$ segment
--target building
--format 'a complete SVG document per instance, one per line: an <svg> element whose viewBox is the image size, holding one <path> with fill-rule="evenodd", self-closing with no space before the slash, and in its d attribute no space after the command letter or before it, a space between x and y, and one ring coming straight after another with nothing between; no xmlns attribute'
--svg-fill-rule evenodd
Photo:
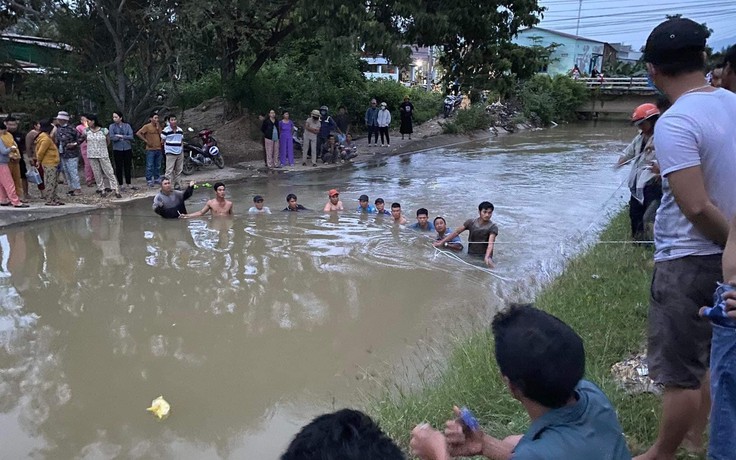
<svg viewBox="0 0 736 460"><path fill-rule="evenodd" d="M386 58L382 56L370 57L365 56L361 58L368 66L368 70L363 74L369 79L389 79L401 82L407 85L413 85L426 86L430 84L438 78L437 57L439 52L436 47L421 47L414 45L410 45L411 50L410 63L407 68L401 68L391 65Z"/></svg>
<svg viewBox="0 0 736 460"><path fill-rule="evenodd" d="M72 48L68 45L45 38L5 33L0 35L0 94L13 93L16 87L22 82L24 74L33 73L45 73L47 69L58 67L59 61L71 53Z"/></svg>
<svg viewBox="0 0 736 460"><path fill-rule="evenodd" d="M631 45L620 43L612 43L610 44L616 51L616 57L619 62L628 63L634 64L637 63L644 53L633 50Z"/></svg>
<svg viewBox="0 0 736 460"><path fill-rule="evenodd" d="M368 79L388 79L398 81L400 80L400 71L399 67L391 65L386 58L380 56L376 57L365 57L360 58L367 63L368 69L364 74Z"/></svg>
<svg viewBox="0 0 736 460"><path fill-rule="evenodd" d="M539 27L530 27L519 32L513 41L516 45L525 46L539 46L546 47L552 45L558 45L551 54L548 63L539 71L550 75L569 74L576 64L582 73L589 74L595 69L601 71L605 63L616 61L616 51L609 43Z"/></svg>

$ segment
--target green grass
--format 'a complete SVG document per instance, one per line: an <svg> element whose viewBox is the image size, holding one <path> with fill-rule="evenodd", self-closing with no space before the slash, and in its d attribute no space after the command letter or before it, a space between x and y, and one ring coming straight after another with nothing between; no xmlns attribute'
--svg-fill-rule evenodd
<svg viewBox="0 0 736 460"><path fill-rule="evenodd" d="M583 254L570 261L563 273L543 289L535 301L536 306L560 318L574 328L584 339L586 351L586 378L598 384L606 393L616 408L633 454L640 453L650 445L656 436L660 403L659 398L649 394L634 396L625 394L612 379L610 369L613 364L641 350L645 340L649 286L653 264L651 249L625 244L607 244L597 243ZM438 363L434 378L424 380L407 390L398 384L373 401L370 408L385 431L405 448L408 444L410 430L418 423L426 421L440 428L451 415L452 404L465 405L472 408L489 433L499 437L525 432L529 421L521 405L510 396L503 383L494 361L492 336L488 330L474 332L447 345L450 351L445 363ZM600 237L601 241L628 240L629 226L627 212L622 212L615 216Z"/></svg>

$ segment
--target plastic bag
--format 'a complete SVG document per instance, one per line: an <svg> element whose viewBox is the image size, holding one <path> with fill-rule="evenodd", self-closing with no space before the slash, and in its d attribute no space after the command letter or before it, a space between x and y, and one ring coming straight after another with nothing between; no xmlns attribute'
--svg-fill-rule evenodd
<svg viewBox="0 0 736 460"><path fill-rule="evenodd" d="M26 177L29 183L39 185L43 182L40 174L38 170L35 166L31 166L28 170L26 174Z"/></svg>

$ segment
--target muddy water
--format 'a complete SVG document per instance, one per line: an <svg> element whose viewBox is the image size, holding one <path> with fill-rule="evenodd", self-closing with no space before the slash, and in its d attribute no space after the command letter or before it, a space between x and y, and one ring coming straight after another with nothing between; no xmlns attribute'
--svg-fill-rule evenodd
<svg viewBox="0 0 736 460"><path fill-rule="evenodd" d="M0 444L3 458L277 458L296 429L315 414L360 401L360 392L371 391L371 375L404 358L423 338L441 336L443 322L489 316L501 304L502 280L435 251L426 237L374 217L358 216L352 211L360 194L401 202L410 220L417 207L429 208L431 216L443 215L453 227L476 215L479 201L492 200L500 233L496 256L498 277L517 280L556 264L590 238L627 193L618 187L626 173L609 167L632 133L626 127L579 125L436 149L403 157L377 159L347 171L333 171L234 185L227 192L236 199L236 218L166 222L151 213L148 202L0 232ZM296 193L307 208L322 209L328 188L338 187L348 212L330 216L321 212L283 213L256 217L245 214L254 193L262 194L273 211L282 210L286 193ZM159 423L144 409L160 394L172 404L171 417ZM189 203L190 212L201 206L211 191L199 189Z"/></svg>

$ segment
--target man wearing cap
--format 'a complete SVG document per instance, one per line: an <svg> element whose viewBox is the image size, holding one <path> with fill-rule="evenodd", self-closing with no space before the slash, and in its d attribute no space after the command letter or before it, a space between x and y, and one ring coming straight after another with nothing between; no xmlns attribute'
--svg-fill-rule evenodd
<svg viewBox="0 0 736 460"><path fill-rule="evenodd" d="M308 151L311 151L312 166L317 166L317 157L319 153L317 146L317 138L321 128L320 115L319 110L314 109L309 117L305 122L304 138L302 148L302 165L307 167L307 155Z"/></svg>
<svg viewBox="0 0 736 460"><path fill-rule="evenodd" d="M333 118L329 114L329 109L326 105L320 106L320 114L321 120L320 131L319 131L317 148L321 156L322 152L322 147L326 144L331 133L337 129L337 125Z"/></svg>
<svg viewBox="0 0 736 460"><path fill-rule="evenodd" d="M359 197L358 202L359 200L359 205L356 212L369 214L373 214L377 212L374 206L369 204L369 197L364 194Z"/></svg>
<svg viewBox="0 0 736 460"><path fill-rule="evenodd" d="M264 199L261 195L257 195L253 197L254 206L249 209L249 214L272 214L269 208L264 206Z"/></svg>
<svg viewBox="0 0 736 460"><path fill-rule="evenodd" d="M385 203L384 199L379 197L374 202L377 214L382 215L392 215L389 211L385 209Z"/></svg>
<svg viewBox="0 0 736 460"><path fill-rule="evenodd" d="M339 211L343 211L344 209L342 201L339 198L339 193L337 189L332 189L328 191L329 200L322 211L326 212Z"/></svg>
<svg viewBox="0 0 736 460"><path fill-rule="evenodd" d="M78 162L81 154L80 145L83 140L84 135L80 135L76 128L69 123L70 117L68 113L64 111L59 111L56 118L57 124L55 139L59 150L63 170L68 182L69 188L68 195L82 195L78 167Z"/></svg>
<svg viewBox="0 0 736 460"><path fill-rule="evenodd" d="M169 115L167 127L165 126L160 135L164 145L165 163L165 174L174 185L175 189L179 190L181 187L181 176L183 168L183 130L177 124L177 118L173 115Z"/></svg>
<svg viewBox="0 0 736 460"><path fill-rule="evenodd" d="M728 223L736 214L736 195L733 191L733 179L736 175L736 131L732 128L736 115L736 94L707 85L704 79L706 39L709 33L703 26L689 19L675 17L658 25L648 37L643 58L652 82L672 103L671 108L660 117L654 142L662 177L663 197L655 219L655 267L652 280L648 321L648 361L650 377L665 388L658 437L654 445L638 459L674 459L676 451L685 440L694 449L701 449L709 411L709 352L712 330L715 335L718 329L698 317L699 308L711 303L713 290L722 277L721 257L728 233ZM711 446L710 458L733 458L733 452L715 456ZM733 420L725 427L733 439Z"/></svg>

